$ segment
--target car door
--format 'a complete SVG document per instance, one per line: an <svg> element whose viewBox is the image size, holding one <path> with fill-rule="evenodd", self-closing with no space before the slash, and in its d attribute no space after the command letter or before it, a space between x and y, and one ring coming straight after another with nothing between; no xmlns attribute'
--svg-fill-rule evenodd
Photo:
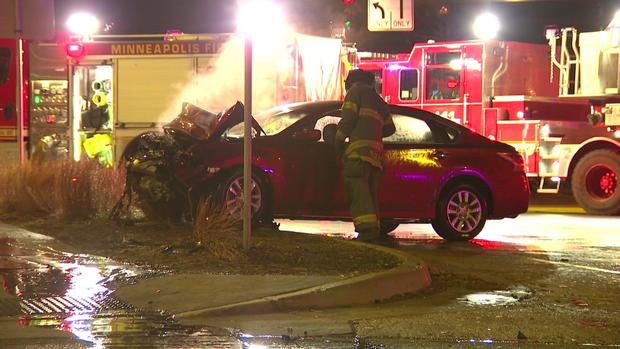
<svg viewBox="0 0 620 349"><path fill-rule="evenodd" d="M281 191L275 212L289 215L325 217L343 216L347 214L342 181L342 170L341 161L336 157L333 145L326 143L322 136L323 127L330 123L337 123L339 116L334 116L336 112L321 116L318 122L316 118L309 118L302 123L296 125L286 134L282 135L279 141L281 171L280 182ZM307 139L306 136L314 132L321 135L319 140Z"/></svg>
<svg viewBox="0 0 620 349"><path fill-rule="evenodd" d="M454 136L449 134L443 126L428 119L415 117L415 112L412 108L412 112L403 113L393 112L392 115L396 128L395 134L384 139L384 170L383 177L380 187L379 199L382 218L428 218L434 216L437 195L444 180L449 174L451 170L450 161L451 150L450 143Z"/></svg>

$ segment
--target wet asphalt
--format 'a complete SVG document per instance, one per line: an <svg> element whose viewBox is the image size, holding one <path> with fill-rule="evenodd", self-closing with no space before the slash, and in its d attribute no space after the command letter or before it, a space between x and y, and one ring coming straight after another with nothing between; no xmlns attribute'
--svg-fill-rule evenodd
<svg viewBox="0 0 620 349"><path fill-rule="evenodd" d="M155 275L160 272L122 264L101 257L67 253L44 236L0 226L0 274L4 295L0 294L0 329L0 347L5 348L354 348L452 348L463 347L562 348L587 345L620 345L620 310L616 300L620 285L620 217L588 217L569 201L558 203L545 196L532 211L513 220L490 221L477 239L469 243L449 244L438 238L427 225L404 225L395 230L402 250L413 254L430 263L434 273L434 288L423 295L357 309L320 311L309 315L343 324L344 333L325 336L304 336L302 329L289 327L305 314L288 314L245 322L245 330L233 325L240 322L220 319L210 327L181 325L171 313L142 311L113 298L116 283ZM280 229L334 235L346 235L350 230L350 222L297 222L282 220ZM23 328L32 328L35 332L18 334ZM35 334L38 329L52 331Z"/></svg>

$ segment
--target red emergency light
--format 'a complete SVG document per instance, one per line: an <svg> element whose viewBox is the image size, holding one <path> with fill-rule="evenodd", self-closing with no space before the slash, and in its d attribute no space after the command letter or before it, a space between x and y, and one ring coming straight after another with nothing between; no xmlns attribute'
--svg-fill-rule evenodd
<svg viewBox="0 0 620 349"><path fill-rule="evenodd" d="M71 57L74 58L80 58L84 53L84 46L80 43L70 43L66 45L66 54Z"/></svg>

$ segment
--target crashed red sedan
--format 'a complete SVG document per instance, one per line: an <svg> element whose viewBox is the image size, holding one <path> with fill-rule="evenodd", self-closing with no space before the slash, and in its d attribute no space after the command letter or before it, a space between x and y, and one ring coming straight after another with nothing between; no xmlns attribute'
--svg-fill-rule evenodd
<svg viewBox="0 0 620 349"><path fill-rule="evenodd" d="M384 172L379 195L382 232L389 233L401 223L430 223L438 235L448 240L468 240L480 233L487 219L512 218L528 210L529 189L520 154L511 146L485 138L457 124L433 114L412 108L390 106L397 132L384 140ZM165 127L162 133L147 133L137 137L126 148L124 157L128 166L128 182L144 201L163 212L179 214L194 210L200 198L209 197L214 199L233 215L241 215L243 175L243 105L238 103L218 115L186 103L178 117ZM340 117L341 100L292 104L277 107L253 116L253 144L252 212L255 219L269 220L279 217L313 219L350 219L342 178L342 161L336 156L331 140Z"/></svg>

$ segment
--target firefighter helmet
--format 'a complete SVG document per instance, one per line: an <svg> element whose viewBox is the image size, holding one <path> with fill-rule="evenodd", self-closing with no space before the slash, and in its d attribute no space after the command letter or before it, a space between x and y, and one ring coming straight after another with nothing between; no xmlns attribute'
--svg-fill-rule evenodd
<svg viewBox="0 0 620 349"><path fill-rule="evenodd" d="M358 82L370 85L370 86L374 86L375 78L373 73L360 69L354 69L349 72L345 81L345 88L348 90L354 83Z"/></svg>

